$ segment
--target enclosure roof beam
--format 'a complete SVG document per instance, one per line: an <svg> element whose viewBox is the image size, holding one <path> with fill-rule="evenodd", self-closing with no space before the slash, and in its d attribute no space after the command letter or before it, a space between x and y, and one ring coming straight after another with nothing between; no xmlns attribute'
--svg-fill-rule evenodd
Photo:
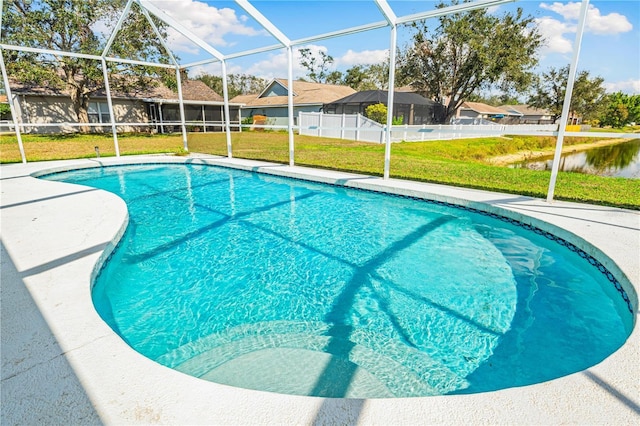
<svg viewBox="0 0 640 426"><path fill-rule="evenodd" d="M179 22L146 0L137 0L139 5L147 10L156 17L170 26L193 42L207 52L216 58L221 61L224 60L224 55L192 32Z"/></svg>
<svg viewBox="0 0 640 426"><path fill-rule="evenodd" d="M280 44L275 44L277 45L272 45L259 48L252 49L240 52L230 54L226 55L226 59L230 59L247 56L254 54L262 53L275 50L281 49L285 47Z"/></svg>
<svg viewBox="0 0 640 426"><path fill-rule="evenodd" d="M122 63L145 66L157 67L162 68L175 69L176 65L159 63L150 62L128 59L121 58L115 57L105 57L104 59L109 62Z"/></svg>
<svg viewBox="0 0 640 426"><path fill-rule="evenodd" d="M390 25L395 25L397 20L397 17L390 6L389 5L386 0L375 0L375 2L378 7Z"/></svg>
<svg viewBox="0 0 640 426"><path fill-rule="evenodd" d="M181 65L180 64L180 68L184 69L196 66L205 65L216 62L221 62L219 59L215 58L210 58L206 59Z"/></svg>
<svg viewBox="0 0 640 426"><path fill-rule="evenodd" d="M7 50L21 51L26 52L42 54L46 54L54 56L64 56L96 60L100 61L102 57L98 55L71 52L48 49L36 48L25 46L20 46L5 44L0 44L0 47Z"/></svg>
<svg viewBox="0 0 640 426"><path fill-rule="evenodd" d="M464 3L429 11L408 15L396 19L396 24L408 23L430 18L438 17L455 13L464 12L513 2L518 0L477 0L474 2Z"/></svg>
<svg viewBox="0 0 640 426"><path fill-rule="evenodd" d="M156 25L153 21L149 13L146 9L141 7L141 9L145 17L151 26L154 32L158 38L167 55L168 55L175 66L179 66L179 64L171 50L166 43L164 39L160 33Z"/></svg>
<svg viewBox="0 0 640 426"><path fill-rule="evenodd" d="M54 50L29 47L25 46L19 46L4 44L0 44L0 48L8 50L22 51L40 54L45 54L55 56L64 56L94 60L99 61L103 60L101 56L88 54ZM136 65L157 67L174 69L176 65L157 63L135 60L112 57L105 57L104 59L109 62L126 63Z"/></svg>
<svg viewBox="0 0 640 426"><path fill-rule="evenodd" d="M260 12L247 0L235 0L236 3L243 9L253 18L266 30L284 46L282 47L290 46L292 41L286 36L270 21Z"/></svg>
<svg viewBox="0 0 640 426"><path fill-rule="evenodd" d="M115 26L112 31L108 40L104 48L101 56L105 58L109 51L124 21L128 15L133 2L133 0L128 0Z"/></svg>
<svg viewBox="0 0 640 426"><path fill-rule="evenodd" d="M293 45L302 45L313 42L336 37L354 34L366 31L387 27L389 26L388 22L384 21L380 21L374 23L357 26L318 35L294 40L290 43Z"/></svg>
<svg viewBox="0 0 640 426"><path fill-rule="evenodd" d="M267 52L280 49L284 47L280 44L276 44L259 48L252 49L240 52L225 55L225 59L228 60L251 55L256 54ZM220 61L216 58L210 58L182 65L181 64L181 68L189 68L195 66L204 65Z"/></svg>

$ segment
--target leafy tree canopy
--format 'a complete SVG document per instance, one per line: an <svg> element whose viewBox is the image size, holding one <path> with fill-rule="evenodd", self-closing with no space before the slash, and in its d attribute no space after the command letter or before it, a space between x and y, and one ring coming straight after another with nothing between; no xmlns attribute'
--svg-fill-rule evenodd
<svg viewBox="0 0 640 426"><path fill-rule="evenodd" d="M307 70L307 76L312 82L325 83L330 74L329 67L334 62L334 58L322 51L318 51L319 57L314 56L310 48L305 48L297 50L301 54L300 65ZM335 79L335 76L331 77Z"/></svg>
<svg viewBox="0 0 640 426"><path fill-rule="evenodd" d="M569 65L558 69L552 67L535 78L531 94L528 100L529 106L549 110L555 122L561 115L569 73ZM582 117L586 121L598 118L604 104L605 90L602 84L604 80L600 77L591 77L588 71L579 71L576 76L571 101L570 112Z"/></svg>
<svg viewBox="0 0 640 426"><path fill-rule="evenodd" d="M493 94L480 94L472 93L466 101L475 102L480 102L489 105L493 106L510 105L517 105L522 103L519 97L509 93Z"/></svg>
<svg viewBox="0 0 640 426"><path fill-rule="evenodd" d="M126 0L16 0L3 2L2 43L60 51L100 55L106 41L96 28L113 28ZM87 107L90 95L104 88L102 69L99 61L59 55L48 55L28 52L6 51L7 67L10 75L23 83L41 85L62 90L70 95L74 110L79 122L88 123ZM110 56L154 62L169 63L169 58L152 28L135 2L109 52ZM113 87L126 91L138 90L155 83L150 76L160 76L175 84L175 74L155 67L133 66L119 66L109 62L108 70L111 75L110 81ZM159 20L153 20L164 38L166 28Z"/></svg>
<svg viewBox="0 0 640 426"><path fill-rule="evenodd" d="M358 91L371 90L379 89L383 90L388 88L388 74L389 70L388 61L384 61L378 64L364 65L356 65L352 67L345 72L328 70L334 61L333 57L322 51L318 51L318 56L314 56L313 52L309 48L299 49L301 56L300 65L307 70L307 78L314 82L349 86Z"/></svg>
<svg viewBox="0 0 640 426"><path fill-rule="evenodd" d="M600 125L604 126L623 127L631 123L640 123L640 95L628 95L621 92L606 95L604 102L604 107L600 116Z"/></svg>
<svg viewBox="0 0 640 426"><path fill-rule="evenodd" d="M339 84L347 85L357 91L374 90L384 90L388 89L388 76L389 68L388 61L384 61L378 64L364 65L356 65L346 71L347 72L343 75Z"/></svg>
<svg viewBox="0 0 640 426"><path fill-rule="evenodd" d="M254 94L259 93L263 91L268 83L268 80L248 74L229 74L227 80L229 99L239 95ZM223 90L222 77L208 74L205 73L197 77L218 94L223 95Z"/></svg>
<svg viewBox="0 0 640 426"><path fill-rule="evenodd" d="M491 14L481 9L439 17L437 25L429 26L432 21L422 21L409 25L414 31L411 42L398 54L397 71L398 85L407 85L444 105L446 121L453 116L460 105L474 93L497 86L505 92L511 90L522 91L530 84L532 77L531 71L537 64L536 51L542 42L542 38L534 24L533 16L525 16L519 7L515 12L506 12L501 15ZM451 0L451 5L459 4L459 0ZM440 3L437 7L442 8L450 4Z"/></svg>

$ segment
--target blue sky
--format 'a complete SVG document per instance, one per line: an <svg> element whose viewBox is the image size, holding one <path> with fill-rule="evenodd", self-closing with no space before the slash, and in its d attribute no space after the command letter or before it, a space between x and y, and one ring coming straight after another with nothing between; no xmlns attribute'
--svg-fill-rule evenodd
<svg viewBox="0 0 640 426"><path fill-rule="evenodd" d="M640 0L591 0L579 65L579 69L588 71L593 76L602 76L609 91L621 91L632 94L640 94ZM153 4L165 11L224 54L228 54L276 44L276 40L233 1L201 0L152 0ZM295 40L356 26L382 21L385 19L372 0L325 0L321 1L301 0L294 1L252 0L252 4L290 39ZM498 14L520 7L535 18L547 44L540 52L540 71L570 63L580 5L578 1L542 1L522 0L492 8L489 12ZM335 61L333 69L343 71L354 65L383 62L389 48L389 28L384 28L354 35L318 41L302 46L331 55ZM253 74L267 79L287 76L286 54L283 49L235 59L228 62L228 72ZM211 57L178 34L172 33L169 44L181 59L181 63L189 63ZM434 9L436 1L388 0L397 17ZM195 76L200 73L220 74L220 64L190 68L190 75ZM410 40L410 29L402 27L398 32L398 42L401 47ZM302 77L306 74L295 60L294 77Z"/></svg>

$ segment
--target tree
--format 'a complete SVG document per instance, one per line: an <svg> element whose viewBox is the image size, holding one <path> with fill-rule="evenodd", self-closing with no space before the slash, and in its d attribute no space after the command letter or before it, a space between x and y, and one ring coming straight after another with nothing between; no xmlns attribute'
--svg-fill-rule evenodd
<svg viewBox="0 0 640 426"><path fill-rule="evenodd" d="M229 99L239 95L253 94L262 92L268 83L266 79L247 74L229 74L227 77L227 84ZM208 74L205 73L196 78L202 81L213 90L222 96L223 90L222 77Z"/></svg>
<svg viewBox="0 0 640 426"><path fill-rule="evenodd" d="M356 65L350 68L344 73L336 70L326 74L325 83L340 85L345 85L350 87L357 91L374 90L378 89L383 90L388 89L388 62L381 62L383 63L368 65Z"/></svg>
<svg viewBox="0 0 640 426"><path fill-rule="evenodd" d="M353 88L354 90L361 91L378 89L383 90L388 88L388 60L379 64L363 65L357 65L347 70L343 80L343 84Z"/></svg>
<svg viewBox="0 0 640 426"><path fill-rule="evenodd" d="M572 95L571 102L570 111L575 111L582 117L583 121L589 122L599 117L604 106L604 101L606 94L606 90L602 85L604 80L601 76L590 78L588 71L580 71L577 74Z"/></svg>
<svg viewBox="0 0 640 426"><path fill-rule="evenodd" d="M467 100L471 102L479 102L484 103L488 105L494 106L509 105L517 105L521 103L520 99L519 97L509 93L494 94L488 95L480 95L475 93L471 95Z"/></svg>
<svg viewBox="0 0 640 426"><path fill-rule="evenodd" d="M327 76L324 83L331 84L339 85L343 84L343 76L341 72L336 70L337 71L330 72Z"/></svg>
<svg viewBox="0 0 640 426"><path fill-rule="evenodd" d="M445 120L451 118L464 101L473 93L496 86L506 92L510 90L520 91L528 87L532 78L531 70L537 63L536 52L543 40L534 24L533 16L525 16L519 7L514 13L506 12L501 15L490 14L484 8L440 17L437 26L430 28L424 20L410 25L413 29L412 42L399 52L397 64L398 85L410 85L416 90L444 105ZM459 0L452 0L451 5L459 4ZM441 3L437 7L442 8L448 5Z"/></svg>
<svg viewBox="0 0 640 426"><path fill-rule="evenodd" d="M528 100L528 104L533 107L548 110L551 114L554 121L561 116L569 73L569 65L558 69L552 67L535 78L531 96ZM605 90L602 84L604 80L600 77L591 78L588 71L581 71L576 74L570 107L570 112L582 117L585 121L597 119L603 106Z"/></svg>
<svg viewBox="0 0 640 426"><path fill-rule="evenodd" d="M315 57L309 48L298 49L301 56L300 65L307 70L307 76L311 81L319 83L324 83L329 75L328 67L334 62L333 57L322 51L318 51L319 57Z"/></svg>
<svg viewBox="0 0 640 426"><path fill-rule="evenodd" d="M60 51L100 55L105 44L103 38L95 29L105 25L112 28L124 5L125 0L15 0L3 3L3 22L2 34L4 43ZM22 83L46 86L69 94L77 120L82 123L89 122L87 111L90 96L104 88L103 75L100 62L94 60L58 55L49 55L27 52L7 51L7 67L10 74ZM139 59L144 61L168 63L169 59L150 25L134 4L110 51L110 56ZM134 66L121 67L109 62L110 83L113 87L127 92L142 89L156 84L151 76L160 76L175 81L175 75L154 67ZM156 24L164 36L165 26L156 20ZM86 126L81 131L89 131Z"/></svg>
<svg viewBox="0 0 640 426"><path fill-rule="evenodd" d="M616 103L614 104L610 104L606 111L605 119L600 121L602 125L609 125L618 128L622 128L628 121L629 113L627 108L624 104L620 103Z"/></svg>
<svg viewBox="0 0 640 426"><path fill-rule="evenodd" d="M621 92L616 92L606 96L602 113L600 116L600 124L603 126L609 126L621 128L630 123L638 123L640 120L640 95L628 95Z"/></svg>
<svg viewBox="0 0 640 426"><path fill-rule="evenodd" d="M367 76L366 82L374 89L384 90L388 90L389 86L389 62L390 61L386 60L379 63L370 65L365 67L364 72Z"/></svg>

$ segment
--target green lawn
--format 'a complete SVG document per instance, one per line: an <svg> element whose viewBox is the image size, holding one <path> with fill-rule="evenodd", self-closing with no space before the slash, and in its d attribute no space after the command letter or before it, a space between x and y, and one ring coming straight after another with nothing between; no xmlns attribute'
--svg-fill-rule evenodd
<svg viewBox="0 0 640 426"><path fill-rule="evenodd" d="M508 154L524 150L542 150L554 146L555 138L513 136L508 138L483 138L428 142L396 143L392 145L390 173L392 177L519 194L545 198L551 172L520 169L491 165L485 160L493 156ZM297 165L349 171L372 175L382 175L384 162L384 145L295 135L295 161ZM616 206L640 210L640 180L594 176L575 173L559 173L554 198L559 199ZM99 147L101 156L115 156L113 138L109 135L46 136L38 135L23 135L23 144L28 161L95 157L95 146ZM273 132L244 132L232 134L233 157L288 163L288 134ZM118 139L121 155L160 153L184 154L181 134L171 135L120 135ZM224 133L190 133L188 139L189 151L226 156L226 138ZM20 162L20 156L16 139L14 135L0 135L0 163ZM587 141L576 138L566 138L565 144L593 142L593 138Z"/></svg>

